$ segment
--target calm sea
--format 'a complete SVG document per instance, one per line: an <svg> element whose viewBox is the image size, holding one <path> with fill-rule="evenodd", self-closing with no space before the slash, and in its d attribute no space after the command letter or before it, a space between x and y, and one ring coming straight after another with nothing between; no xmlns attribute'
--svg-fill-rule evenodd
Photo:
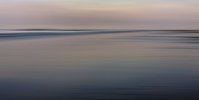
<svg viewBox="0 0 199 100"><path fill-rule="evenodd" d="M54 31L50 30L46 31L41 30L39 31L0 31L0 100L199 100L199 31L185 30L146 31L117 30L70 30Z"/></svg>

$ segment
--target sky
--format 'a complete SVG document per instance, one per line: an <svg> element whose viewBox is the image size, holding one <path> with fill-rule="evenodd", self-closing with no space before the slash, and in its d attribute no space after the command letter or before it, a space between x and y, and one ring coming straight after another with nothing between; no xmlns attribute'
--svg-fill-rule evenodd
<svg viewBox="0 0 199 100"><path fill-rule="evenodd" d="M198 29L199 25L199 0L0 0L0 29L33 28L57 28L72 29L70 28L77 29L111 29L109 28L118 29Z"/></svg>

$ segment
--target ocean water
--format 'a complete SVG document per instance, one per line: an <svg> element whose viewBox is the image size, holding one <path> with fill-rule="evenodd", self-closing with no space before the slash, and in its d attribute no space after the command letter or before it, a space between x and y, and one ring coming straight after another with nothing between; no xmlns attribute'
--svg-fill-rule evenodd
<svg viewBox="0 0 199 100"><path fill-rule="evenodd" d="M108 30L65 30L57 31L49 30L45 31L43 30L9 31L0 31L0 100L199 100L199 31L189 30Z"/></svg>

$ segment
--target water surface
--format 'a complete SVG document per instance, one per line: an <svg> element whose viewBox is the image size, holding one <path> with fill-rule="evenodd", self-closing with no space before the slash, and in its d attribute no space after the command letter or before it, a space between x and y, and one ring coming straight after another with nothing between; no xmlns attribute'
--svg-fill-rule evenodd
<svg viewBox="0 0 199 100"><path fill-rule="evenodd" d="M0 31L0 98L3 100L199 100L199 67L199 32L191 30L165 30L153 31L111 30L75 30L66 31L68 30L55 31L49 30L45 31L41 30L37 31L30 30L16 31Z"/></svg>

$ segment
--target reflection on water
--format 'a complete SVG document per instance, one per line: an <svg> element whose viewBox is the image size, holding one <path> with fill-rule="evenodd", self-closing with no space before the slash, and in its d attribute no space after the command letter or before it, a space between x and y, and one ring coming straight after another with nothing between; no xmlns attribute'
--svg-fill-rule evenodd
<svg viewBox="0 0 199 100"><path fill-rule="evenodd" d="M176 30L158 31L117 31L88 30L86 31L50 31L46 32L40 30L36 32L26 30L25 32L1 32L0 39L0 98L3 100L198 100L199 86L199 61L199 32L197 31Z"/></svg>

